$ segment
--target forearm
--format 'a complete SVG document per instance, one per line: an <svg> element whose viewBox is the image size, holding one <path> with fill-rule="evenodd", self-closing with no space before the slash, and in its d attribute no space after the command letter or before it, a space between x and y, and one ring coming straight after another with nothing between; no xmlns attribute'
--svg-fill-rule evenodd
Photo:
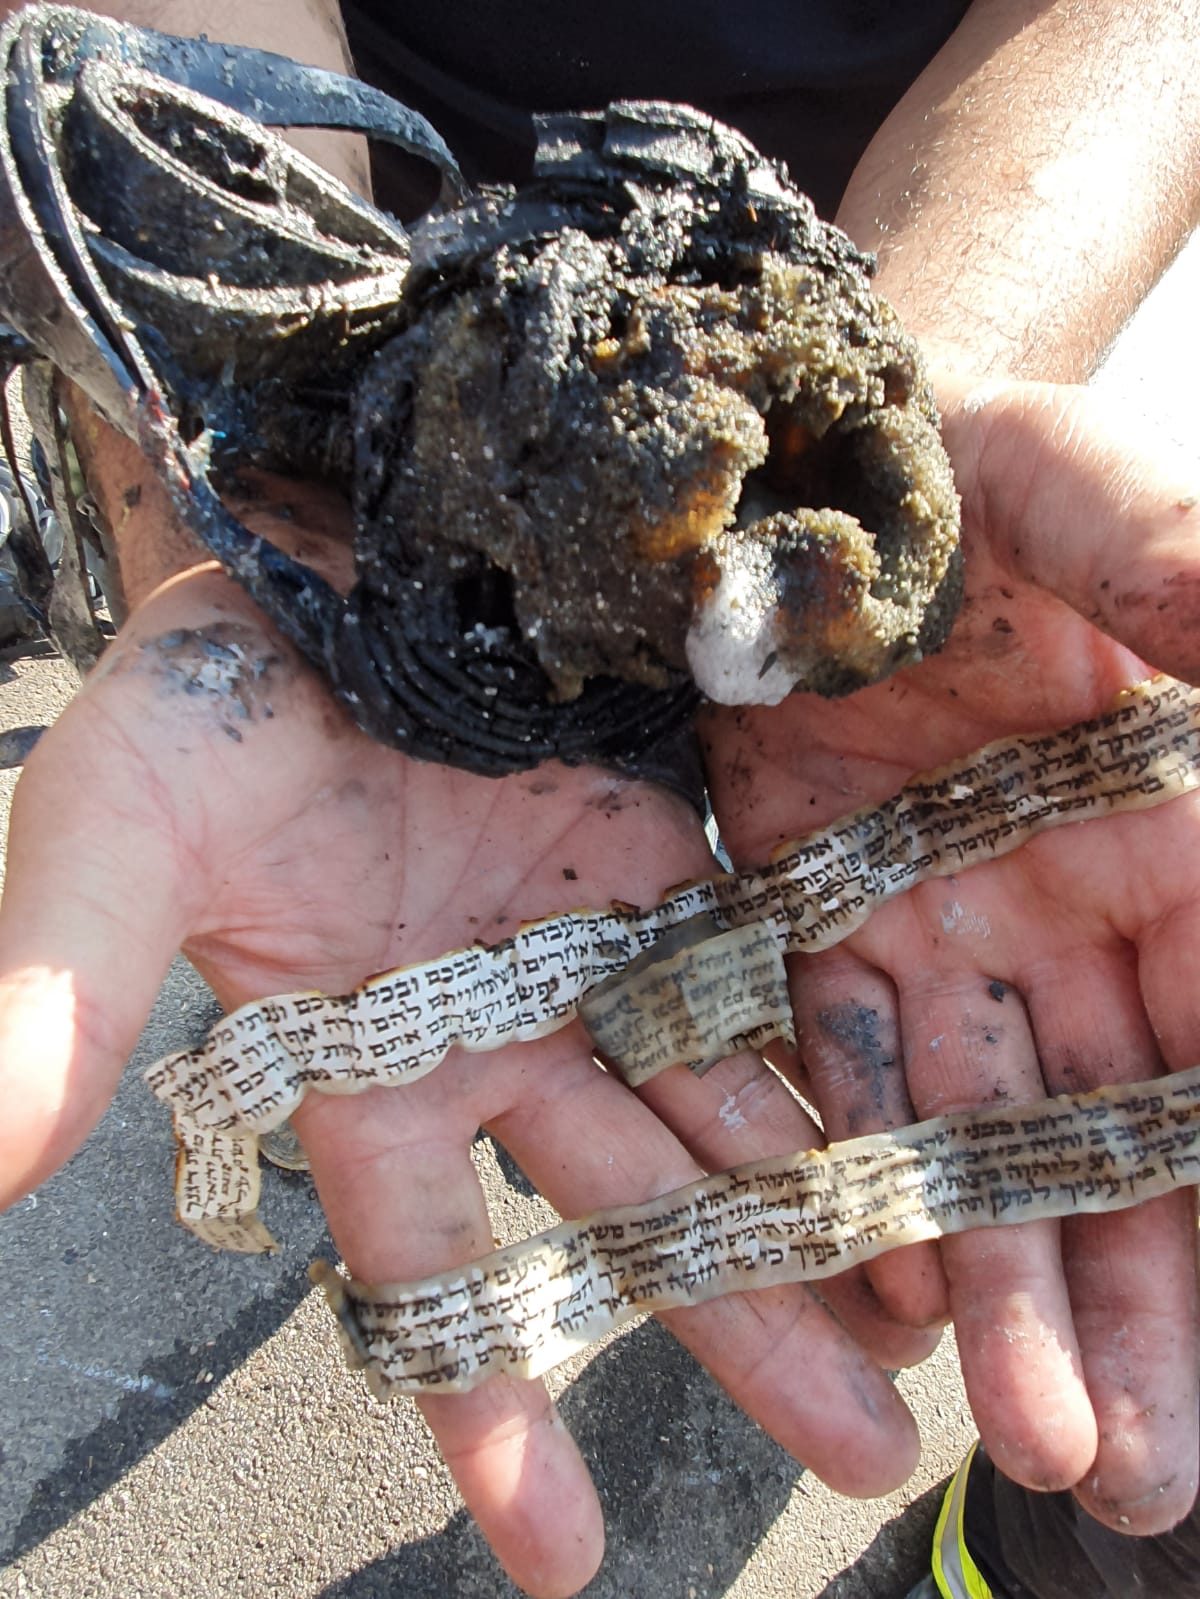
<svg viewBox="0 0 1200 1599"><path fill-rule="evenodd" d="M1068 0L1040 5L1003 0L981 0L878 132L851 180L837 219L858 242L880 254L879 286L929 352L933 363L970 372L1072 381L1085 379L1200 217L1200 9L1190 0Z"/></svg>

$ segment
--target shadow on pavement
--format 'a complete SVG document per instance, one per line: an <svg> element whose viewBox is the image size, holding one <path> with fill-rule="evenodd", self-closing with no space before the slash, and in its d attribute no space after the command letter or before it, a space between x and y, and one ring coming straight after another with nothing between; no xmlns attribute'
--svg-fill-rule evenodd
<svg viewBox="0 0 1200 1599"><path fill-rule="evenodd" d="M875 1537L851 1566L834 1577L814 1599L904 1599L913 1585L930 1570L930 1556L934 1529L947 1485L944 1481L929 1489L898 1515L883 1525Z"/></svg>
<svg viewBox="0 0 1200 1599"><path fill-rule="evenodd" d="M0 731L0 769L9 769L23 764L46 729L43 725L14 727Z"/></svg>
<svg viewBox="0 0 1200 1599"><path fill-rule="evenodd" d="M306 1262L328 1240L323 1219L306 1179L273 1172L263 1188L269 1214L287 1243L276 1256L219 1256L197 1244L173 1221L173 1144L164 1113L142 1082L142 1071L157 1055L194 1041L215 1013L215 1003L194 971L177 961L107 1113L80 1152L36 1192L0 1217L0 1251L4 1264L0 1309L0 1558L22 1556L95 1501L200 1408L218 1383L279 1328L309 1291Z"/></svg>
<svg viewBox="0 0 1200 1599"><path fill-rule="evenodd" d="M803 1468L738 1410L682 1347L656 1324L648 1322L596 1357L559 1399L560 1412L588 1461L604 1506L609 1545L601 1571L584 1592L585 1599L712 1599L725 1593L786 1502ZM438 1535L396 1548L384 1558L324 1588L321 1599L389 1599L398 1594L454 1593L456 1599L517 1599L521 1592L504 1577L470 1518L460 1510Z"/></svg>
<svg viewBox="0 0 1200 1599"><path fill-rule="evenodd" d="M204 1403L214 1386L237 1369L252 1351L273 1334L312 1288L305 1267L292 1272L273 1293L257 1298L240 1312L229 1327L204 1347L202 1365L212 1381L197 1382L197 1354L185 1345L166 1358L148 1361L143 1370L144 1389L123 1399L114 1415L85 1436L68 1442L60 1466L36 1484L9 1548L0 1559L15 1560L32 1549L111 1487Z"/></svg>

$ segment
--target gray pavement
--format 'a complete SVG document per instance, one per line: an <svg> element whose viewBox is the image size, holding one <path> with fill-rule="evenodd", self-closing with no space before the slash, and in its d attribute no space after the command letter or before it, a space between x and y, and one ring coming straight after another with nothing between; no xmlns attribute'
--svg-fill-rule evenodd
<svg viewBox="0 0 1200 1599"><path fill-rule="evenodd" d="M342 1367L326 1315L304 1276L308 1260L330 1247L307 1180L270 1171L263 1186L265 1219L285 1245L277 1257L224 1257L202 1247L171 1220L172 1145L166 1115L140 1082L146 1064L197 1037L213 1014L212 997L183 962L171 974L110 1112L76 1159L0 1221L0 1597L194 1599L248 1595L492 1599L515 1594L471 1525L413 1407L377 1404ZM950 1339L924 1367L899 1379L919 1419L927 1452L918 1474L902 1492L865 1505L834 1496L746 1421L663 1331L644 1322L556 1374L562 1412L590 1462L605 1504L610 1548L588 1599L898 1599L923 1566L940 1483L973 1436ZM1195 455L1197 415L1191 376L1200 369L1200 331L1188 287L1200 281L1200 241L1193 243L1109 362L1100 386L1133 399ZM45 652L0 659L0 763L19 757L29 729L50 722L73 692L68 669ZM513 1239L544 1227L553 1215L484 1140L476 1150L499 1236ZM5 817L16 771L0 771L0 811Z"/></svg>

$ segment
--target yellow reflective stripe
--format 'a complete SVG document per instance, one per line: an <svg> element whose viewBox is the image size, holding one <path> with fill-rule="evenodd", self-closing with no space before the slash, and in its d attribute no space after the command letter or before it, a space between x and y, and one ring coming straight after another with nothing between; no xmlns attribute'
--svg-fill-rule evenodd
<svg viewBox="0 0 1200 1599"><path fill-rule="evenodd" d="M965 1542L963 1527L967 1478L978 1444L975 1443L948 1486L934 1532L932 1556L933 1574L942 1599L993 1599L990 1589L972 1559Z"/></svg>

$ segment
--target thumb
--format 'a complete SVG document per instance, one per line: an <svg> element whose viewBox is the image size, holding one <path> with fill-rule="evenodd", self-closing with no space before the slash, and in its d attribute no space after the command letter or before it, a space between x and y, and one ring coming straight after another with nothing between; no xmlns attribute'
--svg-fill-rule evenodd
<svg viewBox="0 0 1200 1599"><path fill-rule="evenodd" d="M1196 683L1200 676L1200 462L1170 447L1134 414L1078 386L1005 382L976 389L949 403L944 418L945 435L964 502L964 523L968 537L982 533L991 556L1009 571L1059 595L1084 617L1158 669Z"/></svg>
<svg viewBox="0 0 1200 1599"><path fill-rule="evenodd" d="M173 907L175 874L168 830L155 812L154 791L137 762L77 700L41 741L16 787L9 840L8 867L0 920L0 1210L28 1192L73 1154L104 1113L181 937Z"/></svg>

